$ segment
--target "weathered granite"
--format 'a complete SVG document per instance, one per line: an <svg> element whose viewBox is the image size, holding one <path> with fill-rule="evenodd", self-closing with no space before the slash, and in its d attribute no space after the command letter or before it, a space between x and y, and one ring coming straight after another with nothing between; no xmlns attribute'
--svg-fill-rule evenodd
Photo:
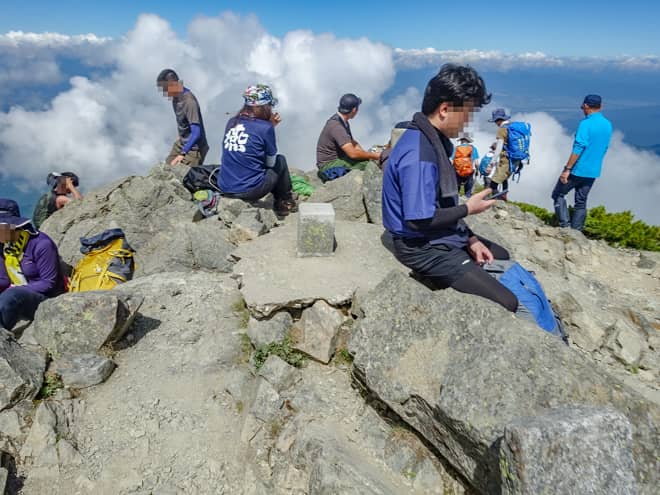
<svg viewBox="0 0 660 495"><path fill-rule="evenodd" d="M519 418L505 426L500 457L500 467L503 485L502 494L510 495L566 494L597 495L608 493L620 495L633 495L637 493L632 452L632 434L630 424L624 415L615 410L583 406L554 409L540 416Z"/></svg>
<svg viewBox="0 0 660 495"><path fill-rule="evenodd" d="M433 292L405 275L395 272L378 285L361 305L365 316L354 328L348 348L354 356L354 376L368 390L420 433L481 493L496 493L501 484L496 445L508 423L519 417L540 415L555 407L580 405L609 406L625 414L633 426L633 450L636 479L642 493L652 493L650 488L658 485L660 474L658 469L660 409L597 368L581 354L567 347L529 322L517 319L511 313L484 299L447 290Z"/></svg>
<svg viewBox="0 0 660 495"><path fill-rule="evenodd" d="M144 298L121 295L115 291L89 291L91 292L67 293L41 303L35 315L34 325L34 338L55 357L67 354L83 354L94 353L106 343L111 343L119 340L130 326Z"/></svg>

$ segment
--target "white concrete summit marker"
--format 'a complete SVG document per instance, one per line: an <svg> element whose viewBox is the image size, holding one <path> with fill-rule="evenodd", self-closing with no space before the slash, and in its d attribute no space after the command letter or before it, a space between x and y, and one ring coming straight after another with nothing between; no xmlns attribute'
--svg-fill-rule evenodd
<svg viewBox="0 0 660 495"><path fill-rule="evenodd" d="M297 235L297 255L300 257L325 257L334 255L335 231L335 213L333 205L329 203L300 203L299 208Z"/></svg>

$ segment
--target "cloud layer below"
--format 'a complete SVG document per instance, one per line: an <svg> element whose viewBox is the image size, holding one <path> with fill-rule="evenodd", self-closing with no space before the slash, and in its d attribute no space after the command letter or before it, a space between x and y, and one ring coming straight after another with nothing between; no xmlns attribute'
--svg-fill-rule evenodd
<svg viewBox="0 0 660 495"><path fill-rule="evenodd" d="M139 17L134 28L120 39L108 40L89 35L70 37L49 33L38 35L15 33L0 36L0 59L14 61L5 72L0 71L0 83L47 84L64 76L59 60L65 53L87 66L111 68L99 76L77 75L70 79L68 88L56 95L45 108L35 110L15 106L0 115L0 174L30 183L42 183L48 171L69 169L79 172L87 189L125 175L143 173L166 156L177 131L171 105L156 89L155 76L165 67L173 67L197 96L201 104L211 149L206 162L220 162L222 136L227 119L242 106L241 91L248 85L262 81L274 87L283 121L277 129L278 145L292 166L306 170L314 168L316 140L325 120L333 113L342 93L354 92L364 100L359 115L352 123L354 135L365 146L387 142L392 124L409 118L420 106L422 88L408 88L384 99L400 67L437 66L446 61L466 62L476 65L506 61L507 56L477 52L400 51L366 39L350 40L304 31L293 31L278 39L265 31L256 18L225 14L218 17L197 17L189 26L185 40L176 34L165 20L151 14ZM642 219L660 225L660 217L651 204L660 192L660 168L655 155L638 151L624 143L622 134L616 134L605 162L605 173L593 190L591 205L602 203L612 210L632 209ZM570 133L545 112L518 116L530 121L533 127L533 158L520 183L513 186L512 197L550 207L549 194L572 146ZM475 121L473 130L479 150L484 152L495 134L494 125L486 123L485 111ZM542 54L525 54L509 58L538 64L561 63ZM657 58L649 57L649 68L660 66Z"/></svg>

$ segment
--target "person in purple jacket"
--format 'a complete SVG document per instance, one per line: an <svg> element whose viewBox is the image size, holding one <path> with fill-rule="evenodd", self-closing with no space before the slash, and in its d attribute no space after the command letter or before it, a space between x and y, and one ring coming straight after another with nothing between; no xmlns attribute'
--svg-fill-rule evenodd
<svg viewBox="0 0 660 495"><path fill-rule="evenodd" d="M10 199L0 199L0 327L10 331L20 319L32 320L39 304L48 298L62 294L65 290L63 274L61 270L58 250L53 240L44 233L36 230L29 219L22 217L17 203Z"/></svg>

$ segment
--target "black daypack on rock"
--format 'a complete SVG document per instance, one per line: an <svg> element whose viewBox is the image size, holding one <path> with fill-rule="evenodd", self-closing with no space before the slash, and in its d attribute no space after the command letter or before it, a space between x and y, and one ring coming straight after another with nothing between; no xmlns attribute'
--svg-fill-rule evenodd
<svg viewBox="0 0 660 495"><path fill-rule="evenodd" d="M183 179L182 182L184 186L193 196L195 192L203 190L212 190L220 192L219 188L217 187L216 178L220 167L216 165L202 165L190 167Z"/></svg>

